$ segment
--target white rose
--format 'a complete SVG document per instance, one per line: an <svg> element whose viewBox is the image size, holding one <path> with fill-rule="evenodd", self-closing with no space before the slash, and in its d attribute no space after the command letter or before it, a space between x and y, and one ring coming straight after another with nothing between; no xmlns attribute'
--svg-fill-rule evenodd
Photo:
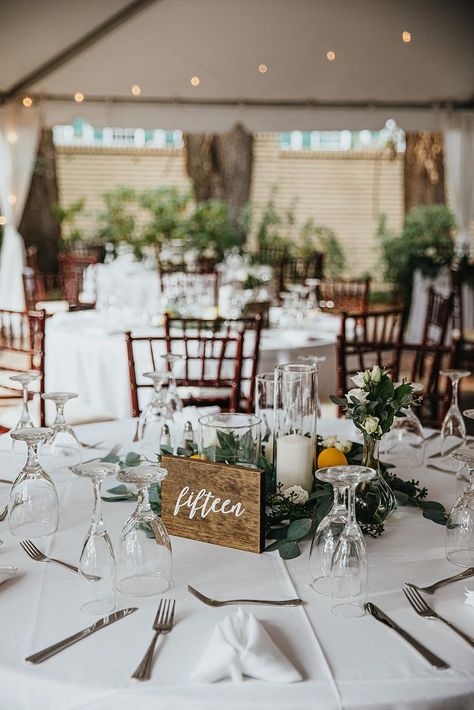
<svg viewBox="0 0 474 710"><path fill-rule="evenodd" d="M350 404L350 397L354 397L362 403L368 402L367 401L368 397L368 393L364 390L359 388L353 388L346 394L346 398Z"/></svg>
<svg viewBox="0 0 474 710"><path fill-rule="evenodd" d="M371 376L371 380L374 384L378 384L380 382L382 374L382 370L381 369L378 365L374 365L372 369Z"/></svg>
<svg viewBox="0 0 474 710"><path fill-rule="evenodd" d="M336 448L340 451L345 454L349 452L352 448L352 442L348 440L338 440L335 445L335 449Z"/></svg>
<svg viewBox="0 0 474 710"><path fill-rule="evenodd" d="M366 382L365 383L364 374L366 373L360 372L351 378L353 383L359 388L363 388Z"/></svg>
<svg viewBox="0 0 474 710"><path fill-rule="evenodd" d="M373 434L378 432L379 426L379 419L376 417L368 415L365 419L362 425L363 429L369 434Z"/></svg>
<svg viewBox="0 0 474 710"><path fill-rule="evenodd" d="M293 493L292 502L296 504L304 504L309 500L309 495L307 491L298 485L294 485L285 489L283 492L283 497L289 498Z"/></svg>
<svg viewBox="0 0 474 710"><path fill-rule="evenodd" d="M322 444L323 448L332 448L336 445L337 438L334 434L333 436L329 436L323 439Z"/></svg>

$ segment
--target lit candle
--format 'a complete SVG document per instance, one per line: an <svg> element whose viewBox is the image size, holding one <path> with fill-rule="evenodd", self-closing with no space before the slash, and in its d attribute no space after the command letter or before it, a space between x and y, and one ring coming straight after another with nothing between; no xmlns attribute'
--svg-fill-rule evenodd
<svg viewBox="0 0 474 710"><path fill-rule="evenodd" d="M287 488L291 486L298 485L310 492L312 487L313 465L313 444L311 438L298 434L291 434L278 437L276 441L277 445L276 460L276 468L277 482L283 484L283 489Z"/></svg>

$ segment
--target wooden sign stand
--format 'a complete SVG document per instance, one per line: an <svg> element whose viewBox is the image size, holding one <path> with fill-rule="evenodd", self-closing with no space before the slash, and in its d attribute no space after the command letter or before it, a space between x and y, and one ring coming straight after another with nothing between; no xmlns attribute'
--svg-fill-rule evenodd
<svg viewBox="0 0 474 710"><path fill-rule="evenodd" d="M263 551L265 546L264 527L265 500L264 473L258 469L230 465L195 459L164 455L161 464L168 471L168 475L161 485L162 507L162 519L169 534L232 548L259 553Z"/></svg>

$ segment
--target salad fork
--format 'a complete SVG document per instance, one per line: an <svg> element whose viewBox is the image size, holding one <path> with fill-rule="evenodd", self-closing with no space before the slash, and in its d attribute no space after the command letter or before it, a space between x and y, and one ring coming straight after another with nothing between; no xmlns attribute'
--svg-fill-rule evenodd
<svg viewBox="0 0 474 710"><path fill-rule="evenodd" d="M474 647L474 639L469 636L451 622L438 614L430 607L421 595L420 592L412 587L406 587L402 590L410 604L416 613L423 618L442 621L444 623L455 632L472 647Z"/></svg>
<svg viewBox="0 0 474 710"><path fill-rule="evenodd" d="M426 586L422 587L413 583L405 583L406 586L428 594L432 594L439 588L446 585L454 582L463 580L468 578L474 576L474 567L471 567L458 574L445 578L431 585Z"/></svg>
<svg viewBox="0 0 474 710"><path fill-rule="evenodd" d="M8 506L7 504L0 512L0 522L4 520L5 520L6 517L8 512Z"/></svg>
<svg viewBox="0 0 474 710"><path fill-rule="evenodd" d="M117 443L104 455L104 456L99 459L96 457L93 458L82 462L82 464L91 463L92 461L101 460L102 460L110 456L114 456L117 455L121 448L121 444ZM73 466L69 466L69 469L71 470L75 467Z"/></svg>
<svg viewBox="0 0 474 710"><path fill-rule="evenodd" d="M131 677L137 680L149 680L151 673L153 656L156 643L159 635L168 633L172 630L175 608L175 601L168 599L161 599L152 628L155 633L153 638L142 660Z"/></svg>
<svg viewBox="0 0 474 710"><path fill-rule="evenodd" d="M31 559L35 561L39 561L54 562L76 573L79 571L77 567L63 561L53 558L48 557L38 549L34 543L29 540L25 540L20 542L22 548Z"/></svg>
<svg viewBox="0 0 474 710"><path fill-rule="evenodd" d="M303 604L303 602L300 598L284 600L265 600L245 599L215 600L206 596L190 585L187 586L188 590L190 593L201 601L209 606L218 607L237 604L252 604L267 605L291 607L299 606Z"/></svg>

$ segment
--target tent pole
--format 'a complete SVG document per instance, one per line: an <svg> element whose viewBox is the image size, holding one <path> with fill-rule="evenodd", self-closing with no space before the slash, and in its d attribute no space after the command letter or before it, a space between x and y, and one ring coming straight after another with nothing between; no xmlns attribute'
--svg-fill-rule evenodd
<svg viewBox="0 0 474 710"><path fill-rule="evenodd" d="M134 0L123 8L98 25L69 46L23 77L6 91L0 93L0 102L7 102L29 86L50 74L118 27L128 21L134 16L159 0Z"/></svg>

